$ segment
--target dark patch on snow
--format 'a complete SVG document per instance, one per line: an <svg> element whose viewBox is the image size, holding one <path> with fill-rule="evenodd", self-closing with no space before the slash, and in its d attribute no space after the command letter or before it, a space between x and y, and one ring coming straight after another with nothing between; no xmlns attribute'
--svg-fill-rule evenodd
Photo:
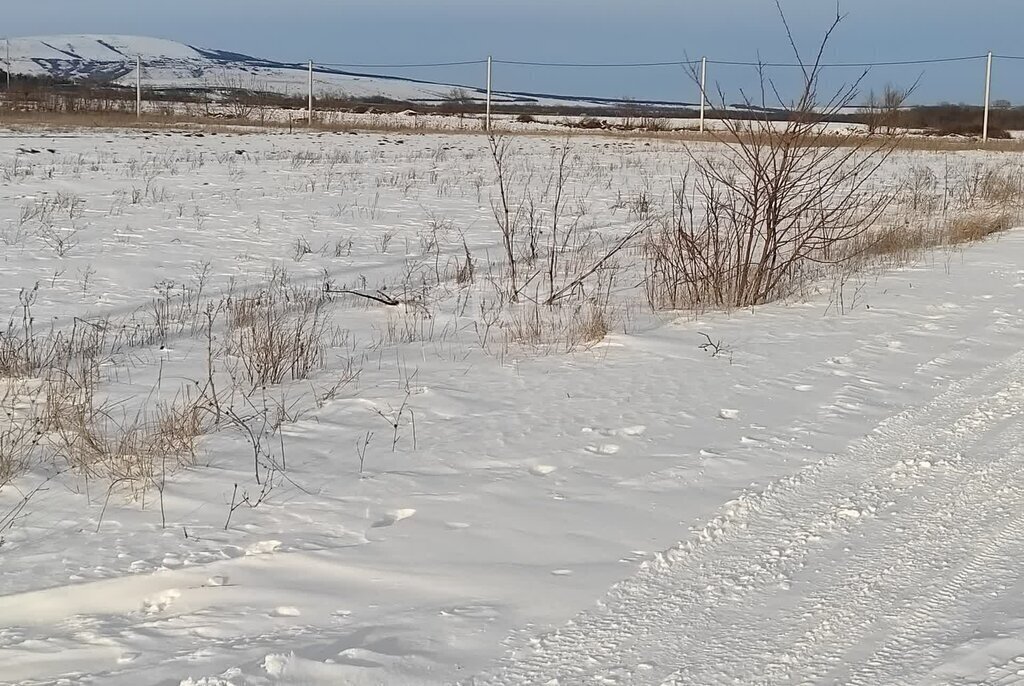
<svg viewBox="0 0 1024 686"><path fill-rule="evenodd" d="M97 39L97 43L110 50L117 54L121 55L125 58L130 57L117 48L101 39Z"/></svg>
<svg viewBox="0 0 1024 686"><path fill-rule="evenodd" d="M84 59L75 53L62 49L43 41L40 41L42 45L43 45L51 49L69 56L70 58L79 60Z"/></svg>

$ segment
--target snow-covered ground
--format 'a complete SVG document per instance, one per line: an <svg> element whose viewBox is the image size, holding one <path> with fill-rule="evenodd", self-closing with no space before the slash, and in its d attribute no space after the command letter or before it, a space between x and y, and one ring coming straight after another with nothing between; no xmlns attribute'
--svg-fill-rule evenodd
<svg viewBox="0 0 1024 686"><path fill-rule="evenodd" d="M502 244L491 206L496 187L483 136L304 134L197 135L190 132L6 132L0 138L0 304L18 322L27 297L36 330L74 328L77 318L142 327L181 292L210 302L286 279L295 288L396 292L398 308L350 295L330 298L331 338L323 365L311 378L255 391L250 397L287 417L263 457L262 488L255 480L253 443L227 426L200 440L195 466L146 483L119 486L38 465L0 490L0 682L14 684L418 684L1017 683L1024 677L1024 594L1017 568L1024 559L1021 406L1024 402L1024 235L1013 231L983 245L932 252L911 266L822 283L799 300L735 312L685 316L650 313L626 266L614 289L612 331L594 346L523 343L488 307ZM566 218L598 236L618 236L667 201L687 162L672 142L574 139ZM120 405L171 401L206 375L207 340L173 319L157 342L133 345L104 364L103 384ZM1000 155L902 152L883 169L880 183L906 178L911 167L945 170L1017 164ZM542 210L557 139L514 139L516 170ZM476 280L428 277L452 274L467 250L476 260ZM244 492L255 506L228 511ZM331 393L330 388L355 370L359 378Z"/></svg>

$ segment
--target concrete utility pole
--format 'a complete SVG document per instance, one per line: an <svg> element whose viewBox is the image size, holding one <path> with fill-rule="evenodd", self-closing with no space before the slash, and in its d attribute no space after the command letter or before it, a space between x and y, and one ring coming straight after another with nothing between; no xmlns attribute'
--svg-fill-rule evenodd
<svg viewBox="0 0 1024 686"><path fill-rule="evenodd" d="M486 89L486 104L485 129L487 132L491 132L491 113L492 91L492 57L488 55L487 60Z"/></svg>
<svg viewBox="0 0 1024 686"><path fill-rule="evenodd" d="M987 142L989 131L990 103L991 89L991 83L993 59L993 54L990 50L987 55L986 79L985 86L985 100L984 111L983 134L983 142Z"/></svg>
<svg viewBox="0 0 1024 686"><path fill-rule="evenodd" d="M701 96L700 113L700 132L705 133L706 93L707 57L701 57L701 64L700 87Z"/></svg>
<svg viewBox="0 0 1024 686"><path fill-rule="evenodd" d="M313 123L313 97L314 85L313 66L313 62L311 59L308 64L308 125L311 127Z"/></svg>
<svg viewBox="0 0 1024 686"><path fill-rule="evenodd" d="M141 54L137 58L136 88L137 110L137 118L141 118L142 114L142 90L141 86L142 78L142 67Z"/></svg>

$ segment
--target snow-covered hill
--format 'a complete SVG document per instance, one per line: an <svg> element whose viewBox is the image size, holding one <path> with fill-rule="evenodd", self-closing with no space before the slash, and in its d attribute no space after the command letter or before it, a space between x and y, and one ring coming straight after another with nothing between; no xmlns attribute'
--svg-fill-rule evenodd
<svg viewBox="0 0 1024 686"><path fill-rule="evenodd" d="M143 61L143 80L147 88L198 88L241 87L293 94L305 94L308 87L308 66L304 63L286 63L226 51L196 47L165 39L117 35L59 35L10 39L11 72L17 74L77 79L89 78L126 85L135 84L137 56ZM469 99L482 100L485 92L477 87L358 73L322 66L315 66L315 89L319 95L342 95L359 98L383 97L408 102L438 102L450 98L453 90L458 87ZM525 93L494 92L495 102L554 105L589 104L620 104L614 100L586 99Z"/></svg>

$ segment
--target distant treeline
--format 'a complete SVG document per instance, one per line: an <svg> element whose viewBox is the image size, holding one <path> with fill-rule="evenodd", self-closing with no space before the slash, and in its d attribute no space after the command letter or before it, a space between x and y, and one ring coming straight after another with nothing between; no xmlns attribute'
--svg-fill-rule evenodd
<svg viewBox="0 0 1024 686"><path fill-rule="evenodd" d="M124 111L134 108L136 93L133 87L121 86L99 79L63 80L50 77L12 74L10 92L4 94L3 103L8 107L63 112L90 111ZM620 118L636 122L636 128L648 128L655 122L670 119L697 119L699 108L692 106L610 101L606 104L583 103L544 107L524 96L514 102L492 102L492 113L518 115L525 121L537 116L582 117L587 128L601 128L601 118ZM862 123L877 129L882 115L885 127L918 129L937 135L981 136L983 123L983 107L944 103L937 105L904 107L881 114L864 109L833 117L837 123ZM225 105L240 118L249 118L254 111L272 108L304 109L307 96L280 94L261 88L258 81L236 82L214 80L210 87L178 89L172 88L145 89L143 95L147 102L178 102ZM455 88L447 95L432 101L401 101L378 96L359 98L331 95L315 97L316 109L361 113L375 112L382 113L412 111L422 114L480 115L487 109L481 94ZM989 135L994 138L1008 138L1010 130L1024 130L1024 107L1013 107L1003 101L991 109ZM708 109L707 118L746 117L782 121L791 116L792 112L778 108L758 108L736 105L726 110ZM6 73L0 70L0 89L6 82Z"/></svg>

